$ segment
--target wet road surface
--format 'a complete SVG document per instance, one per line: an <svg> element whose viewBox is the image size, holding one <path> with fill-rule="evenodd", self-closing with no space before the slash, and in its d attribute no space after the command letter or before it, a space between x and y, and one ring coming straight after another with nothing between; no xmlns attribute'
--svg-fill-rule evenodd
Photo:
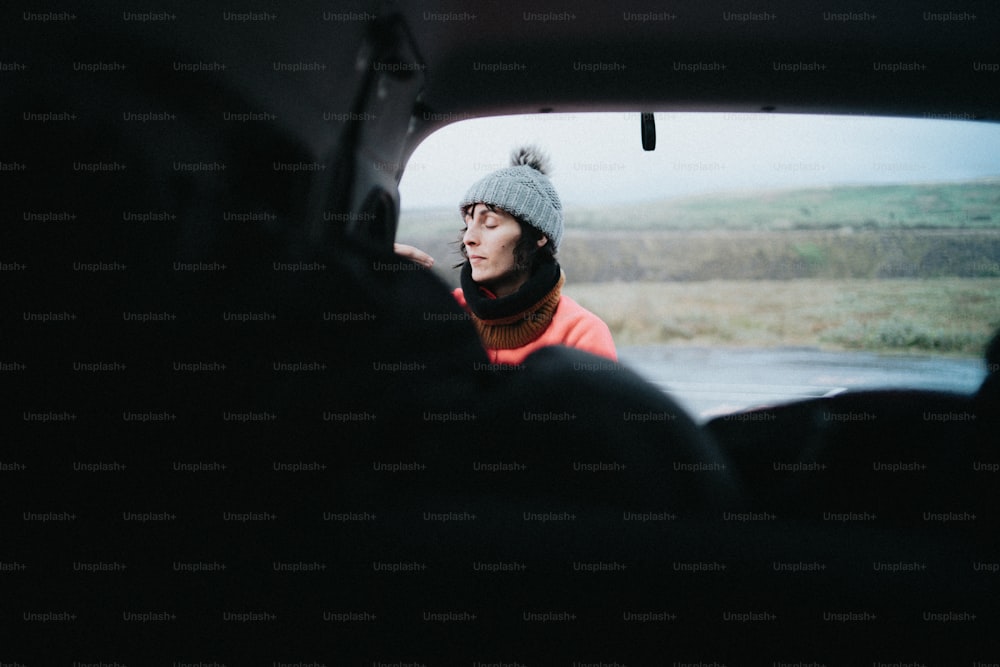
<svg viewBox="0 0 1000 667"><path fill-rule="evenodd" d="M667 392L701 423L715 416L751 408L837 394L849 390L879 388L911 388L973 393L979 386L987 373L982 359L933 356L887 355L863 352L837 352L808 348L747 349L667 346L637 346L618 348L620 361Z"/></svg>

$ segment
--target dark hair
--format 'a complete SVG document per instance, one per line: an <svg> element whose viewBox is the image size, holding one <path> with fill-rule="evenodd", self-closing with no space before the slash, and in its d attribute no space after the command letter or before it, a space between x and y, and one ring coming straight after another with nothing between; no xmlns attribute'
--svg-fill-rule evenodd
<svg viewBox="0 0 1000 667"><path fill-rule="evenodd" d="M537 246L537 241L546 235L540 230L511 214L520 227L521 235L514 249L515 269L520 270L527 269L529 274L533 274L539 265L555 261L556 255L551 239L541 247ZM458 253L467 261L467 254L464 242L464 229L462 234L456 242L459 247ZM463 215L470 214L476 204L471 204L463 210ZM488 209L495 212L499 207L489 204L483 204ZM466 263L465 261L455 264L454 268L460 268Z"/></svg>

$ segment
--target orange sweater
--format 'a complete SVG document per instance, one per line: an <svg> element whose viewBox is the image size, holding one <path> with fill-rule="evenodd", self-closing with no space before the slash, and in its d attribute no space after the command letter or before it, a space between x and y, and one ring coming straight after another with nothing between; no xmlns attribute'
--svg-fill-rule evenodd
<svg viewBox="0 0 1000 667"><path fill-rule="evenodd" d="M545 346L562 345L576 348L617 361L616 349L609 328L599 317L584 308L568 296L560 295L558 304L549 325L538 338L520 347L509 349L486 349L492 364L520 365L530 353ZM464 309L469 311L462 289L457 287L452 294Z"/></svg>

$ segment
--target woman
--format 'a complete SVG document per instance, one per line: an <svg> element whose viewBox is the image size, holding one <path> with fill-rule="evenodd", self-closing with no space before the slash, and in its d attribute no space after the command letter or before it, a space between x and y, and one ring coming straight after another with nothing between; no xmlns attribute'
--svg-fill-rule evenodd
<svg viewBox="0 0 1000 667"><path fill-rule="evenodd" d="M466 261L456 267L461 269L461 285L453 296L468 311L493 364L519 365L533 351L549 345L565 345L617 360L615 346L609 329L601 319L561 293L565 278L555 257L563 232L562 204L547 175L547 159L536 147L527 146L513 152L511 166L494 171L471 186L459 205L466 226L460 239L460 250ZM431 258L413 247L398 244L395 251L427 266L434 262Z"/></svg>

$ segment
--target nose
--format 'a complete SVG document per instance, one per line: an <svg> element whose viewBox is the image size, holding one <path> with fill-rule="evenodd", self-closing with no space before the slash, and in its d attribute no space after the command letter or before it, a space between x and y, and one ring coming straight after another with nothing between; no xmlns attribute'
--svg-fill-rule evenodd
<svg viewBox="0 0 1000 667"><path fill-rule="evenodd" d="M463 235L463 243L466 247L470 247L474 246L478 244L478 234L474 230L474 225L469 225L466 229Z"/></svg>

